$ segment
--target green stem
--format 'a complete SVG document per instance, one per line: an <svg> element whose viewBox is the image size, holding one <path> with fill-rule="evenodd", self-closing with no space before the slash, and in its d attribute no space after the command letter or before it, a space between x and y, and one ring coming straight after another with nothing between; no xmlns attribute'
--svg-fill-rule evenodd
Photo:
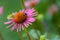
<svg viewBox="0 0 60 40"><path fill-rule="evenodd" d="M0 40L4 40L1 33L0 31Z"/></svg>
<svg viewBox="0 0 60 40"><path fill-rule="evenodd" d="M28 38L28 40L31 40L30 36L27 29L25 27L25 32Z"/></svg>
<svg viewBox="0 0 60 40"><path fill-rule="evenodd" d="M22 6L23 4L24 9L26 9L24 2L24 0L20 0L22 1Z"/></svg>
<svg viewBox="0 0 60 40"><path fill-rule="evenodd" d="M20 32L18 32L18 34L21 40L23 40L23 38Z"/></svg>

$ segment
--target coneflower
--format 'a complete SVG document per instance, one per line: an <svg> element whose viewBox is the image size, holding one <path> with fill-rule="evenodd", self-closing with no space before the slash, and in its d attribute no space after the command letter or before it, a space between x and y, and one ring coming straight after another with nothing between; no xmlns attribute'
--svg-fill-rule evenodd
<svg viewBox="0 0 60 40"><path fill-rule="evenodd" d="M33 7L32 9L28 9L24 10L24 9L18 12L13 13L13 17L7 19L10 21L3 23L6 24L11 24L6 28L12 27L10 26L14 26L10 29L13 31L15 29L17 29L17 32L25 29L24 28L24 27L28 27L30 23L31 26L33 21L34 23L35 19L34 16L38 15L36 14L37 12L36 13Z"/></svg>
<svg viewBox="0 0 60 40"><path fill-rule="evenodd" d="M29 0L24 3L26 8L31 8L38 4L40 1L41 0Z"/></svg>

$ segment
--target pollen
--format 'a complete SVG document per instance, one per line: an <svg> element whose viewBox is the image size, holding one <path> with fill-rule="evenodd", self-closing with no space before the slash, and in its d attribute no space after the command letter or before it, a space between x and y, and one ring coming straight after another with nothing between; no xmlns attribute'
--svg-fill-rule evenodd
<svg viewBox="0 0 60 40"><path fill-rule="evenodd" d="M15 14L14 17L14 21L18 23L21 23L25 21L27 16L26 14L22 12L19 12Z"/></svg>

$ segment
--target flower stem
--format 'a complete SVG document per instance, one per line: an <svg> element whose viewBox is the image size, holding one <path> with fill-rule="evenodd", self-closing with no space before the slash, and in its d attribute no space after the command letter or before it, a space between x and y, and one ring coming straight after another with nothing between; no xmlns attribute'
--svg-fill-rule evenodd
<svg viewBox="0 0 60 40"><path fill-rule="evenodd" d="M25 30L27 37L28 35L28 40L32 40L31 39L27 30L26 31L26 27ZM20 0L22 1L22 4L25 10L26 10L25 3L24 5L24 0Z"/></svg>
<svg viewBox="0 0 60 40"><path fill-rule="evenodd" d="M22 1L22 6L23 4L24 9L26 9L24 2L24 0L20 0Z"/></svg>
<svg viewBox="0 0 60 40"><path fill-rule="evenodd" d="M20 32L18 32L18 34L21 40L23 40L23 38Z"/></svg>
<svg viewBox="0 0 60 40"><path fill-rule="evenodd" d="M28 40L31 40L30 36L26 28L25 27L25 32L28 38Z"/></svg>
<svg viewBox="0 0 60 40"><path fill-rule="evenodd" d="M0 31L0 40L4 40L4 37L3 39L2 35Z"/></svg>

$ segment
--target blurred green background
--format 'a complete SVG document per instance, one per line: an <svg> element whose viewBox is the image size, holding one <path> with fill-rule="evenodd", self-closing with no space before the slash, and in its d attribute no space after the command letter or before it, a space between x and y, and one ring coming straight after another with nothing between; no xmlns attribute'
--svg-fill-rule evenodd
<svg viewBox="0 0 60 40"><path fill-rule="evenodd" d="M38 40L37 34L38 34L39 37L40 35L44 35L44 34L47 35L46 38L48 38L48 40L60 40L60 0L40 0L40 3L34 7L36 9L36 11L38 11L38 14L40 16L36 17L37 19L36 22L33 23L34 26L37 32L37 34L36 34L35 30L33 28L31 28L31 26L30 26L27 29L30 36L32 40ZM9 26L4 24L4 22L6 22L7 21L7 15L11 14L12 13L17 11L18 12L21 9L23 8L21 3L21 0L0 0L0 6L3 6L4 7L4 11L3 14L0 16L0 20L1 22L0 22L0 40L22 40L20 38L23 37L24 40L29 40L27 39L29 37L26 35L25 31L22 31L20 33L23 36L19 36L19 34L16 31L14 31L13 32L11 30L6 28L6 26ZM58 8L59 9L58 12L56 13L53 16L49 14L47 11L48 7L55 2L58 7ZM46 40L47 40L47 39Z"/></svg>

